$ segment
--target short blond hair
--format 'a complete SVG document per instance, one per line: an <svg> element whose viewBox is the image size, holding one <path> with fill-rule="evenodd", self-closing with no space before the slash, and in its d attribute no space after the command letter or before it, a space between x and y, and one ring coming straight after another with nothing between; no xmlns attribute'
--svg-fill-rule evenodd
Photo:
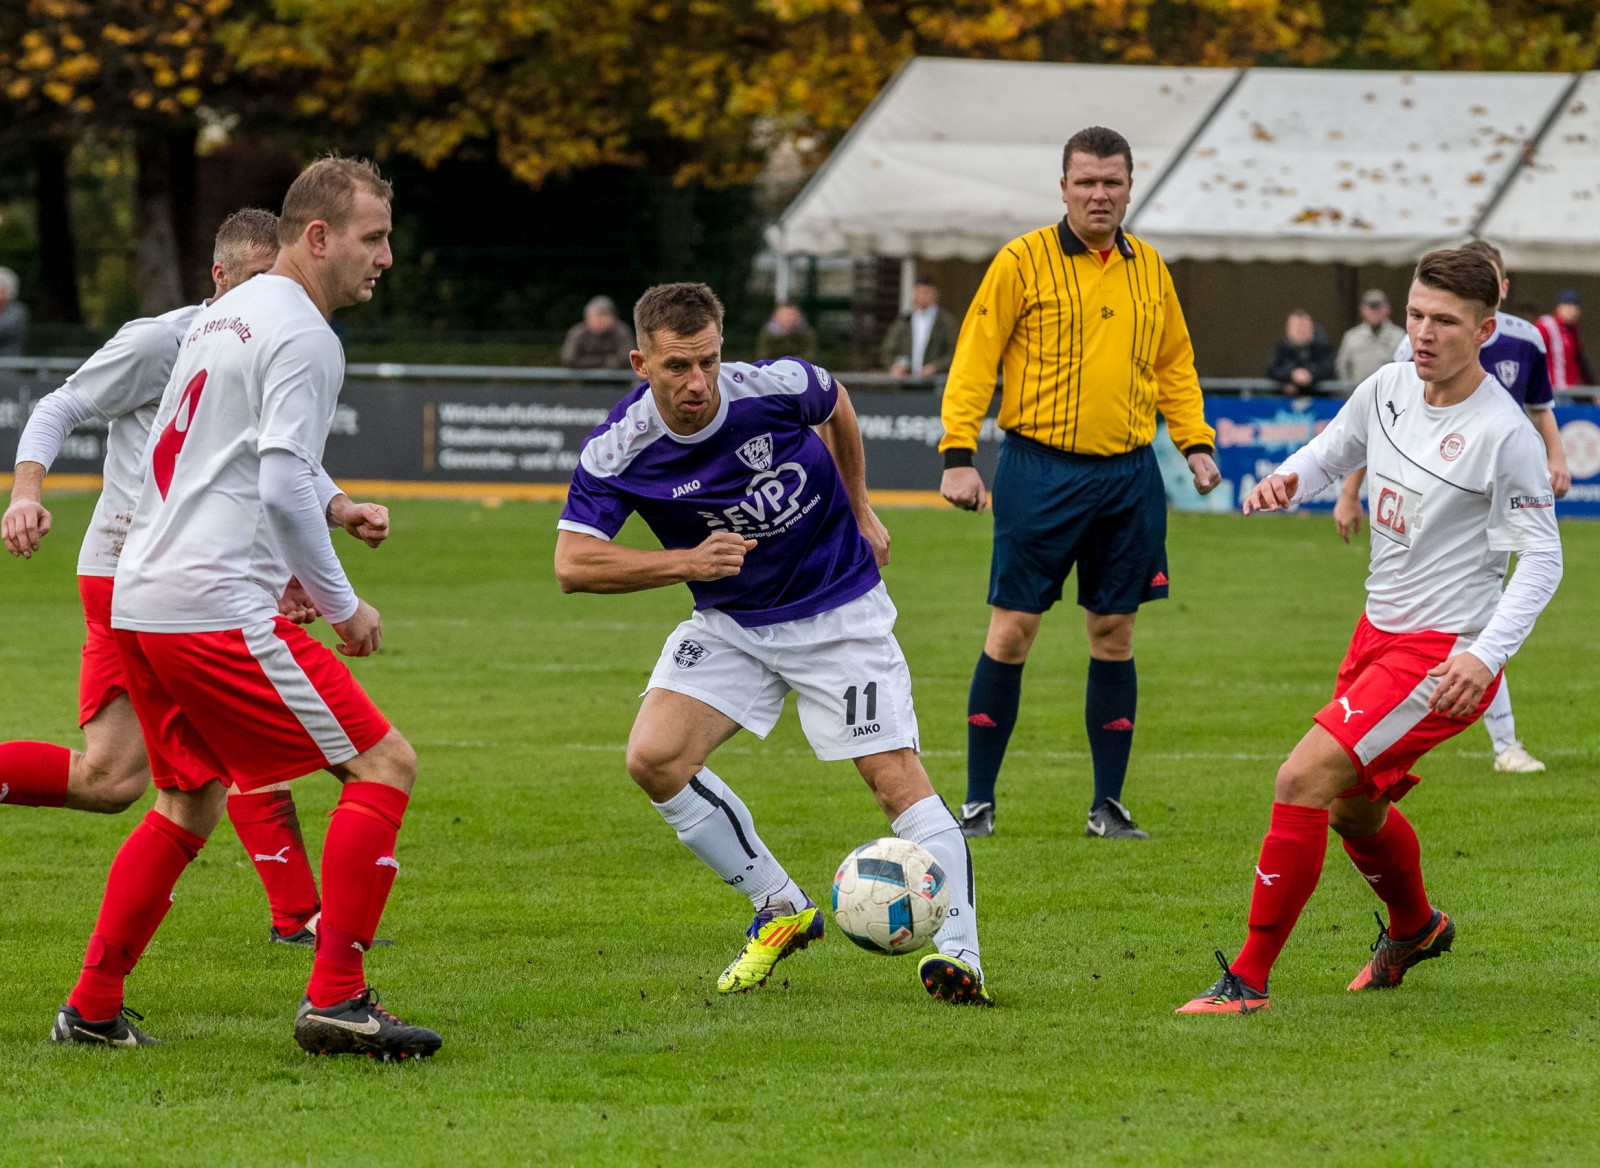
<svg viewBox="0 0 1600 1168"><path fill-rule="evenodd" d="M310 223L321 219L336 231L343 227L353 212L357 193L364 190L391 204L393 199L392 185L381 176L376 165L365 159L347 158L331 154L318 159L304 169L287 191L278 224L278 240L281 246L289 246L299 239Z"/></svg>
<svg viewBox="0 0 1600 1168"><path fill-rule="evenodd" d="M265 209L251 207L241 209L228 216L219 227L214 240L213 263L221 266L229 279L236 282L245 264L257 253L275 255L279 248L279 220L277 215Z"/></svg>

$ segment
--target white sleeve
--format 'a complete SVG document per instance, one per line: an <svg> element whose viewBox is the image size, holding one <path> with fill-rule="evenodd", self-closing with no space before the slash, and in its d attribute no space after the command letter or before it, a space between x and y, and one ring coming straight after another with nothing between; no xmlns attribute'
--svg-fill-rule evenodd
<svg viewBox="0 0 1600 1168"><path fill-rule="evenodd" d="M1497 605L1493 616L1468 650L1493 673L1497 673L1523 644L1531 632L1537 618L1551 599L1562 577L1564 560L1558 543L1553 547L1527 551L1519 554L1515 570Z"/></svg>
<svg viewBox="0 0 1600 1168"><path fill-rule="evenodd" d="M1407 333L1398 343L1393 356L1393 362L1409 362L1413 360L1413 348Z"/></svg>
<svg viewBox="0 0 1600 1168"><path fill-rule="evenodd" d="M1337 479L1366 465L1368 428L1376 393L1376 383L1381 374L1381 369L1359 385L1325 429L1306 445L1289 456L1274 473L1281 475L1298 474L1299 480L1292 503L1297 503L1321 493Z"/></svg>
<svg viewBox="0 0 1600 1168"><path fill-rule="evenodd" d="M81 394L96 416L108 423L142 406L159 402L178 356L180 343L171 326L156 318L145 318L127 323L68 378L68 383Z"/></svg>
<svg viewBox="0 0 1600 1168"><path fill-rule="evenodd" d="M30 462L39 463L49 470L66 439L75 429L93 416L94 410L79 392L69 383L48 394L38 402L18 439L16 463Z"/></svg>
<svg viewBox="0 0 1600 1168"><path fill-rule="evenodd" d="M343 379L344 367L342 346L331 330L324 326L309 326L287 333L274 351L267 355L258 428L258 453L280 449L297 455L313 467L320 465Z"/></svg>
<svg viewBox="0 0 1600 1168"><path fill-rule="evenodd" d="M260 457L259 487L264 509L292 571L329 624L348 620L356 610L358 601L329 540L323 506L319 506L315 472L311 464L295 454L280 450L267 450Z"/></svg>
<svg viewBox="0 0 1600 1168"><path fill-rule="evenodd" d="M319 506L325 518L325 523L331 530L335 525L326 518L327 509L333 499L343 492L322 467L318 464L314 469L314 483Z"/></svg>
<svg viewBox="0 0 1600 1168"><path fill-rule="evenodd" d="M1487 532L1489 549L1498 552L1523 552L1560 546L1560 536L1554 509L1555 499L1550 481L1546 451L1542 439L1530 423L1517 418L1514 426L1504 435L1493 456L1489 484L1490 504Z"/></svg>

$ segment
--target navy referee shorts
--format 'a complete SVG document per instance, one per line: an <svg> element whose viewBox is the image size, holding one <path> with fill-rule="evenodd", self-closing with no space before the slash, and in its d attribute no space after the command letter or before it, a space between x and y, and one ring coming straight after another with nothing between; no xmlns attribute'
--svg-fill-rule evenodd
<svg viewBox="0 0 1600 1168"><path fill-rule="evenodd" d="M1000 452L993 493L994 536L988 604L1020 612L1043 613L1061 599L1064 581L1076 566L1079 605L1090 612L1103 615L1135 613L1143 602L1167 598L1166 503L1163 483L1155 455L1148 446L1126 454L1103 457L1068 454L1015 435L1007 435Z"/></svg>

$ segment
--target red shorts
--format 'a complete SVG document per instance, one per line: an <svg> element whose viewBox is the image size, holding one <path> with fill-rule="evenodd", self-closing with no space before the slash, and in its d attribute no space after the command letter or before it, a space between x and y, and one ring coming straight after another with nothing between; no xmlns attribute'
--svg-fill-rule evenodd
<svg viewBox="0 0 1600 1168"><path fill-rule="evenodd" d="M128 690L110 622L114 579L110 577L78 576L78 583L85 616L86 637L82 652L79 689L79 726L84 726L113 701Z"/></svg>
<svg viewBox="0 0 1600 1168"><path fill-rule="evenodd" d="M195 789L215 777L246 791L295 778L347 761L377 745L391 726L334 653L286 618L278 617L236 630L190 633L115 632L129 693L143 730L153 779L158 788Z"/></svg>
<svg viewBox="0 0 1600 1168"><path fill-rule="evenodd" d="M1319 711L1314 720L1342 745L1356 767L1360 781L1342 795L1364 794L1370 799L1400 799L1419 780L1409 770L1422 755L1480 719L1500 686L1501 674L1496 675L1471 715L1462 719L1447 718L1427 705L1439 679L1426 676L1430 669L1463 650L1467 640L1455 634L1431 631L1405 634L1386 633L1374 627L1363 612L1337 676L1333 701Z"/></svg>

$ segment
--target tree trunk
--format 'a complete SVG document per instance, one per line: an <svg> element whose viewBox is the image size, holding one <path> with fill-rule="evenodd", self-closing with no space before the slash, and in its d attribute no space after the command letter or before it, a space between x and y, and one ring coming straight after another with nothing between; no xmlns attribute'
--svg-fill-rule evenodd
<svg viewBox="0 0 1600 1168"><path fill-rule="evenodd" d="M39 289L32 308L39 319L56 323L78 324L83 320L78 293L75 248L70 219L66 147L54 142L39 142L31 149L36 181L36 200L39 255Z"/></svg>
<svg viewBox="0 0 1600 1168"><path fill-rule="evenodd" d="M185 302L174 216L172 181L172 142L167 135L158 131L141 130L135 138L136 172L136 229L138 237L135 274L141 315L158 315L182 306Z"/></svg>

